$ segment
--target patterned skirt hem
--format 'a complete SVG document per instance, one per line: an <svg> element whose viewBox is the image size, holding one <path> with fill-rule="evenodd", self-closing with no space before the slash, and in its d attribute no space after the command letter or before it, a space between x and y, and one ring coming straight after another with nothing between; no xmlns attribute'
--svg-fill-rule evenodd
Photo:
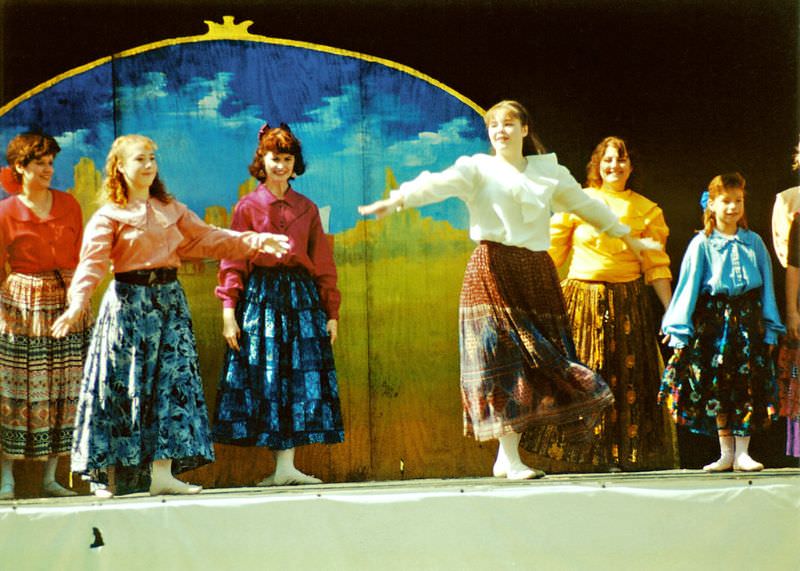
<svg viewBox="0 0 800 571"><path fill-rule="evenodd" d="M247 447L261 447L268 448L272 450L285 450L311 444L322 444L329 445L338 444L344 442L344 431L328 431L330 432L311 433L304 435L294 435L290 438L284 438L277 436L262 435L254 438L243 438L239 439L227 437L214 432L212 436L215 442L228 445Z"/></svg>

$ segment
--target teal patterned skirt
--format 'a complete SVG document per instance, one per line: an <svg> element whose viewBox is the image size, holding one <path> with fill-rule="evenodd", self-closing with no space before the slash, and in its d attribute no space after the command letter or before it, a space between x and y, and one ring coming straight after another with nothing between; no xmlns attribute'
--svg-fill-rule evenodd
<svg viewBox="0 0 800 571"><path fill-rule="evenodd" d="M313 443L333 444L344 441L344 434L337 379L331 342L326 330L328 317L321 305L316 283L306 270L294 268L257 268L250 274L244 294L237 308L237 320L241 327L240 352L228 349L218 391L212 439L217 442L238 445L269 447L274 450L282 450Z"/></svg>
<svg viewBox="0 0 800 571"><path fill-rule="evenodd" d="M214 456L208 423L208 416L199 369L197 349L185 294L178 281L157 285L134 285L113 280L104 295L92 337L80 391L72 451L72 470L84 474L111 466L146 466L154 460L173 459L173 471L188 469L214 460Z"/></svg>

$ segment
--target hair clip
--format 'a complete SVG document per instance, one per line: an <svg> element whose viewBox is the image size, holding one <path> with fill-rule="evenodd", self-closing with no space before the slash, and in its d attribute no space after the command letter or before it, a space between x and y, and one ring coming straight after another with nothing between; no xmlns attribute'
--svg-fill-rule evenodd
<svg viewBox="0 0 800 571"><path fill-rule="evenodd" d="M701 193L700 199L699 203L703 210L706 210L708 206L709 196L709 192L706 190Z"/></svg>
<svg viewBox="0 0 800 571"><path fill-rule="evenodd" d="M266 121L261 127L259 130L258 134L258 138L259 142L266 133L270 130L270 126Z"/></svg>
<svg viewBox="0 0 800 571"><path fill-rule="evenodd" d="M291 132L289 125L284 122L281 122L279 126L279 128L280 128L288 132Z"/></svg>

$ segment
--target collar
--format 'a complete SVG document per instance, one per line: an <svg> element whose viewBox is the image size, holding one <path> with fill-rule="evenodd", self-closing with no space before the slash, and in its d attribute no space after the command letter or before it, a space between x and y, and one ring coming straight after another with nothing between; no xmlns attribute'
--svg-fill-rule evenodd
<svg viewBox="0 0 800 571"><path fill-rule="evenodd" d="M151 197L146 200L137 200L131 201L124 207L112 203L104 205L98 212L107 217L123 224L138 228L143 228L147 225L148 213L151 213L153 221L164 228L175 224L185 211L186 207L174 199L166 204L157 199Z"/></svg>
<svg viewBox="0 0 800 571"><path fill-rule="evenodd" d="M742 228L738 228L736 233L732 236L724 234L715 229L713 230L711 235L707 237L708 243L716 249L721 250L731 247L734 243L743 244L743 245L747 243L746 237L748 231Z"/></svg>
<svg viewBox="0 0 800 571"><path fill-rule="evenodd" d="M295 208L299 206L301 202L301 197L290 185L283 198L279 199L261 182L253 194L254 197L260 205L268 206L280 202L284 202L288 203L290 207Z"/></svg>
<svg viewBox="0 0 800 571"><path fill-rule="evenodd" d="M57 219L63 216L67 213L66 205L67 203L63 196L61 191L50 189L52 197L52 203L50 212L43 219L37 216L26 206L19 200L18 195L13 195L7 199L8 203L6 213L11 217L19 221L25 222L44 223Z"/></svg>

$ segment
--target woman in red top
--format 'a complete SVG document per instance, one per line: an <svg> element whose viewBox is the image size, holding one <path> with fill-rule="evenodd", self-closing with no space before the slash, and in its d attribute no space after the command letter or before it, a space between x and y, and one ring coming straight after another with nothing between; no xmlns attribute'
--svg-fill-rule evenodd
<svg viewBox="0 0 800 571"><path fill-rule="evenodd" d="M43 493L50 496L69 496L75 493L56 483L55 474L59 456L69 454L77 400L90 331L90 317L85 315L66 338L56 339L50 335L50 325L66 306L66 292L78 261L82 234L82 216L80 206L71 195L50 189L54 158L61 148L53 138L45 134L26 133L16 136L9 144L7 150L8 169L2 179L16 188L6 189L14 195L0 202L0 270L5 274L6 262L11 270L0 287L0 447L3 455L0 499L14 498L13 460L27 458L46 461L43 482Z"/></svg>
<svg viewBox="0 0 800 571"><path fill-rule="evenodd" d="M344 439L332 345L336 338L340 299L332 249L323 231L317 206L311 200L291 189L290 180L305 171L300 142L283 123L279 128L271 129L266 124L259 133L259 144L249 170L261 183L254 192L242 198L235 207L231 229L277 232L289 236L290 250L281 259L265 253L249 261L222 260L216 294L223 302L223 334L229 347L219 386L213 436L215 441L230 444L268 447L273 450L276 462L275 472L260 482L260 486L319 483L319 479L297 470L294 465L294 448L311 443L337 444Z"/></svg>

